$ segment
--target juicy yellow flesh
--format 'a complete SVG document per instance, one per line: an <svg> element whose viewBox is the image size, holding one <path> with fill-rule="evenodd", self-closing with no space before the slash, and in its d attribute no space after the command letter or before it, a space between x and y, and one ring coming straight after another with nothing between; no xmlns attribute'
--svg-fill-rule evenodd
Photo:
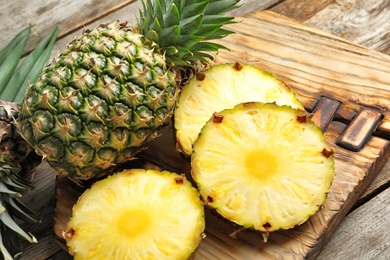
<svg viewBox="0 0 390 260"><path fill-rule="evenodd" d="M141 209L131 209L126 211L125 211L118 216L117 225L118 232L127 237L132 238L147 232L151 225L152 221L152 217L149 212Z"/></svg>
<svg viewBox="0 0 390 260"><path fill-rule="evenodd" d="M201 238L205 226L204 217L204 210L198 193L185 178L173 173L141 170L133 169L122 172L97 182L83 194L73 208L73 214L65 234L70 253L77 259L187 259L196 248Z"/></svg>
<svg viewBox="0 0 390 260"><path fill-rule="evenodd" d="M209 120L194 145L194 151L192 155L192 174L198 185L202 197L207 199L209 205L226 218L245 227L250 227L260 231L268 232L280 229L287 229L306 221L308 217L314 214L324 202L327 193L330 189L334 174L333 156L326 157L323 149L331 150L327 145L321 132L310 120L306 123L298 122L297 117L300 112L285 106L280 107L274 104L251 103L238 105L233 109L225 110L219 113L224 118L220 124Z"/></svg>
<svg viewBox="0 0 390 260"><path fill-rule="evenodd" d="M204 77L201 81L195 77L182 89L174 116L175 120L176 137L183 151L189 156L192 152L192 146L203 126L214 112L218 112L222 110L231 108L240 103L256 101L263 102L275 102L279 105L288 105L294 108L304 109L302 105L296 98L293 92L281 81L269 74L260 70L254 66L245 64L239 71L231 64L222 64L212 67L210 70L203 72Z"/></svg>
<svg viewBox="0 0 390 260"><path fill-rule="evenodd" d="M267 151L260 149L259 150L249 151L245 156L245 166L247 169L249 175L256 178L266 179L267 178L274 175L276 173L278 166L278 156L271 151Z"/></svg>

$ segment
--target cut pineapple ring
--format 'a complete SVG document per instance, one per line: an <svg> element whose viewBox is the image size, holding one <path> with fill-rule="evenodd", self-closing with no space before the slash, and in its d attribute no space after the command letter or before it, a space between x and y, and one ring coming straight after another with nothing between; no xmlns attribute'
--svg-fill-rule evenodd
<svg viewBox="0 0 390 260"><path fill-rule="evenodd" d="M186 85L182 89L174 115L174 125L176 132L176 138L180 148L185 154L190 155L192 152L192 145L197 138L201 129L214 112L231 108L240 103L255 101L264 102L274 102L279 105L287 105L295 108L305 110L300 102L295 96L294 92L281 81L270 74L261 70L255 66L246 64L234 63L236 64L219 64L206 71L199 73Z"/></svg>
<svg viewBox="0 0 390 260"><path fill-rule="evenodd" d="M194 252L202 237L205 226L204 209L197 190L183 176L165 171L161 172L154 170L131 169L122 172L97 182L80 197L73 209L73 213L64 235L70 253L77 259L187 259Z"/></svg>
<svg viewBox="0 0 390 260"><path fill-rule="evenodd" d="M306 112L270 103L266 104L255 102L238 105L234 108L215 113L203 128L199 137L194 144L194 149L191 159L193 177L197 184L202 198L223 217L242 226L264 232L270 232L281 229L288 229L304 222L312 215L316 213L325 200L334 176L334 164L333 151L327 144L321 131L307 116Z"/></svg>

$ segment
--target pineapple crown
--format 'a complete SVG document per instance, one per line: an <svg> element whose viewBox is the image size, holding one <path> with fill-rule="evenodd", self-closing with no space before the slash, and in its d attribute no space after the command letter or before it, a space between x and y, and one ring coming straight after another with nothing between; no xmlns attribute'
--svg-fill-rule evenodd
<svg viewBox="0 0 390 260"><path fill-rule="evenodd" d="M177 66L187 66L197 61L205 61L214 57L206 52L216 52L220 49L228 49L224 46L216 43L211 42L209 40L220 39L234 32L221 27L227 24L233 23L234 17L225 15L229 11L235 9L239 0L205 0L201 1L197 0L143 0L143 10L140 9L140 16L138 20L138 29L140 33L150 40L157 44L157 48L166 55L167 64Z"/></svg>

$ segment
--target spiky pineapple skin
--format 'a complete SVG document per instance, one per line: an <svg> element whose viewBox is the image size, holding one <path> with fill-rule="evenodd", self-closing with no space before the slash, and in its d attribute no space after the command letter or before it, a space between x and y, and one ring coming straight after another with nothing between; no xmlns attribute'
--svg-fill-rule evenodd
<svg viewBox="0 0 390 260"><path fill-rule="evenodd" d="M0 162L9 164L12 166L18 166L20 162L27 156L31 148L24 140L19 134L15 125L16 120L20 109L20 106L16 103L4 101L0 101Z"/></svg>
<svg viewBox="0 0 390 260"><path fill-rule="evenodd" d="M134 155L150 140L156 137L158 130L167 123L172 114L178 92L175 79L176 73L166 66L165 57L154 50L154 44L141 35L133 28L117 21L110 24L103 24L91 31L87 31L68 45L66 49L47 66L38 81L29 87L21 107L19 129L24 138L34 147L37 153L44 157L59 174L67 176L76 181L99 177L118 164L133 159Z"/></svg>

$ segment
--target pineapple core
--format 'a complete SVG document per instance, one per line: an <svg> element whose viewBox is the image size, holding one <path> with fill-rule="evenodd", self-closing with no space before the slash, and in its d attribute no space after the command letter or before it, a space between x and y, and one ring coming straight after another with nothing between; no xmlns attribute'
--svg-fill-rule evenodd
<svg viewBox="0 0 390 260"><path fill-rule="evenodd" d="M249 175L253 176L254 178L258 178L264 180L273 175L277 173L279 162L279 160L275 154L270 151L262 150L264 149L255 150L248 153L245 157L245 167L247 170Z"/></svg>
<svg viewBox="0 0 390 260"><path fill-rule="evenodd" d="M117 222L116 220L118 232L129 238L133 238L140 234L146 233L151 226L152 221L152 217L150 213L144 210L136 209L128 210L119 215Z"/></svg>

